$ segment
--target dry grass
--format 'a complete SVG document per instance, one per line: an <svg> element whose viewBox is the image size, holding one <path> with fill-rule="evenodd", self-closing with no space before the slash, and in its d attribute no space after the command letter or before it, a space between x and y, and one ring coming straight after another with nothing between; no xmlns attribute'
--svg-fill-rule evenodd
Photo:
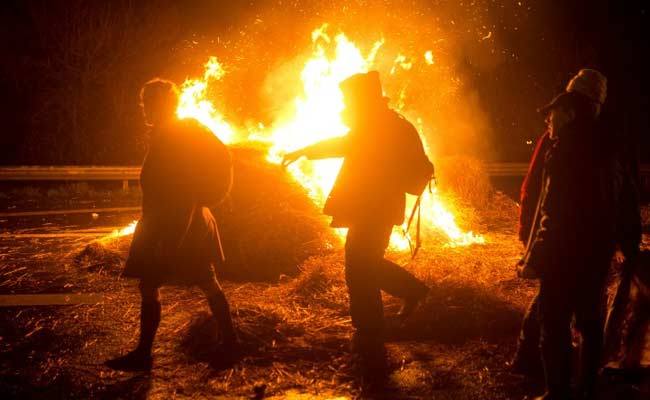
<svg viewBox="0 0 650 400"><path fill-rule="evenodd" d="M227 260L222 272L223 276L233 279L258 280L274 280L283 274L295 275L300 264L308 257L325 252L337 241L328 227L328 221L306 195L306 191L279 166L265 161L266 149L243 147L233 148L234 172L234 184L230 198L217 210L217 214Z"/></svg>
<svg viewBox="0 0 650 400"><path fill-rule="evenodd" d="M237 358L227 357L217 342L215 324L199 289L163 288L163 317L155 348L155 368L151 375L131 375L107 370L101 363L133 346L138 324L139 297L134 282L115 279L129 246L130 237L83 246L69 242L70 255L59 269L47 269L50 281L61 275L73 280L76 288L105 292L105 302L95 305L2 311L0 324L11 327L0 343L4 356L0 358L0 391L14 397L53 396L63 390L72 398L152 398L225 396L247 399L263 392L268 397L322 398L339 395L360 396L369 390L364 377L356 369L347 343L351 332L341 246L333 246L326 222L301 189L279 167L263 162L260 150L235 149L237 180L242 183L233 190L232 212L221 216L223 238L236 238L225 247L231 260L226 272L248 283L223 282L243 348ZM515 224L509 200L490 194L494 206L477 209L458 199L457 209L475 214L467 220L487 231L487 244L456 248L446 247L440 237L424 237L424 247L414 261L401 252L388 255L432 287L431 295L405 326L396 325L394 315L401 304L390 296L385 297L390 376L374 396L380 398L502 399L521 398L526 390L506 372L504 361L511 355L522 311L536 286L516 279L513 266L521 249L511 230L499 228ZM64 246L47 253L59 263ZM28 366L17 362L35 351ZM280 277L277 283L252 282ZM26 262L46 253L37 251Z"/></svg>
<svg viewBox="0 0 650 400"><path fill-rule="evenodd" d="M440 198L448 208L453 211L458 226L465 231L470 230L476 232L515 232L518 215L518 208L517 204L501 192L495 191L491 184L484 163L480 160L466 156L452 156L436 160L436 175Z"/></svg>
<svg viewBox="0 0 650 400"><path fill-rule="evenodd" d="M480 160L467 156L452 156L440 158L436 160L436 177L438 185L442 192L450 194L456 197L464 203L476 209L483 209L488 205L494 191L491 185L484 163Z"/></svg>

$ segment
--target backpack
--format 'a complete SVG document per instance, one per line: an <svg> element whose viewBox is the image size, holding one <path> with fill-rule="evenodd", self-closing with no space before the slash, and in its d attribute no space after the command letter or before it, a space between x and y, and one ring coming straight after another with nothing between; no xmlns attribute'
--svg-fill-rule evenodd
<svg viewBox="0 0 650 400"><path fill-rule="evenodd" d="M399 147L399 182L405 193L418 196L411 212L406 226L404 229L404 234L408 241L411 252L412 260L416 256L421 246L420 228L421 222L421 200L423 194L428 185L431 192L431 181L435 179L434 174L434 166L427 156L419 134L413 125L400 116L400 126L398 130L401 143ZM412 243L408 233L412 224L416 220L416 231L415 244Z"/></svg>
<svg viewBox="0 0 650 400"><path fill-rule="evenodd" d="M418 196L421 195L431 180L434 179L434 166L425 153L423 145L420 136L415 128L410 123L400 116L399 139L400 141L398 166L399 172L398 180L404 192L410 194Z"/></svg>

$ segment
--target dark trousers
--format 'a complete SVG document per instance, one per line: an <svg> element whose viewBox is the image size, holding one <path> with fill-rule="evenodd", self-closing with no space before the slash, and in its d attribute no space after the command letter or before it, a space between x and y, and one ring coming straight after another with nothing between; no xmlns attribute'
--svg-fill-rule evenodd
<svg viewBox="0 0 650 400"><path fill-rule="evenodd" d="M150 281L142 280L139 285L142 301L141 315L140 338L138 348L148 354L151 353L153 343L161 318L161 307L159 290L161 285ZM230 314L229 304L217 279L214 277L198 285L205 295L210 309L218 324L224 343L231 345L236 341L236 338Z"/></svg>
<svg viewBox="0 0 650 400"><path fill-rule="evenodd" d="M622 266L622 270L615 297L610 308L605 333L605 347L606 359L611 367L626 368L634 369L640 367L644 353L636 344L643 341L644 328L650 319L650 312L649 301L646 283L636 273L635 269L646 265L636 266L637 256L632 253Z"/></svg>
<svg viewBox="0 0 650 400"><path fill-rule="evenodd" d="M384 254L389 243L392 225L359 224L349 228L346 240L345 251L345 272L350 302L350 312L353 325L359 334L373 336L379 335L383 328L383 307L380 290L402 299L421 298L428 290L427 286L410 273L398 265L385 259Z"/></svg>
<svg viewBox="0 0 650 400"><path fill-rule="evenodd" d="M539 316L539 291L532 300L527 309L523 319L518 341L517 352L515 358L515 362L521 366L526 366L528 370L537 370L541 365L540 339L541 331Z"/></svg>
<svg viewBox="0 0 650 400"><path fill-rule="evenodd" d="M572 348L571 320L575 315L576 327L581 334L580 359L580 390L590 398L594 392L602 353L604 320L604 289L607 270L609 266L609 258L607 254L588 257L588 259L570 261L554 266L554 273L549 273L541 279L539 298L541 329L541 346L547 389L550 394L559 398L568 397L570 392Z"/></svg>

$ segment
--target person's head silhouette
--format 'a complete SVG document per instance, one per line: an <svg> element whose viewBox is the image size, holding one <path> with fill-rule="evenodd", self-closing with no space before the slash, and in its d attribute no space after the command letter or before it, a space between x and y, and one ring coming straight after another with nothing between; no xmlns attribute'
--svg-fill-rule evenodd
<svg viewBox="0 0 650 400"><path fill-rule="evenodd" d="M176 111L179 101L179 91L177 87L173 82L159 78L155 78L145 83L140 92L140 102L145 118L147 125L152 126L158 126L170 122L176 118Z"/></svg>
<svg viewBox="0 0 650 400"><path fill-rule="evenodd" d="M343 97L345 108L342 112L341 116L345 124L352 129L362 124L373 117L379 109L385 108L388 100L383 94L378 71L369 71L371 72L355 74L344 80L339 84Z"/></svg>

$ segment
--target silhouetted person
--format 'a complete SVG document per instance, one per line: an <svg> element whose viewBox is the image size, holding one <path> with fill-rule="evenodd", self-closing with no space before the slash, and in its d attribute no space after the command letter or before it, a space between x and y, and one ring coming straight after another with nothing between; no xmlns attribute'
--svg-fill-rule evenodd
<svg viewBox="0 0 650 400"><path fill-rule="evenodd" d="M351 129L345 136L324 141L285 155L284 165L288 164L303 156L312 159L344 157L343 163L333 188L324 207L324 213L333 217L332 227L348 227L345 249L345 273L349 294L352 323L356 330L353 340L353 348L365 361L383 363L385 351L383 343L383 308L380 289L404 300L401 315L405 319L429 291L427 286L397 264L383 258L394 225L400 225L404 218L406 183L401 175L409 166L415 156L421 154L424 159L423 163L430 165L429 178L433 172L433 166L424 154L418 133L408 121L387 106L387 99L383 97L378 72L372 72L354 75L340 84L344 99L345 108L342 114L343 121Z"/></svg>
<svg viewBox="0 0 650 400"><path fill-rule="evenodd" d="M543 182L545 159L554 142L556 137L551 138L551 129L549 115L543 115L548 128L537 141L530 161L528 170L521 187L520 194L519 220L518 227L518 236L524 247L528 247L532 235L537 227L532 226L535 222L535 214L538 208ZM540 350L539 296L536 294L526 310L523 320L515 356L512 362L512 372L535 377L543 374L543 369ZM550 109L541 109L546 114Z"/></svg>
<svg viewBox="0 0 650 400"><path fill-rule="evenodd" d="M568 85L567 92L558 96L544 109L548 114L551 137L556 139L546 157L542 190L533 226L535 230L523 260L523 276L537 275L540 280L539 304L541 327L541 345L547 390L542 399L566 399L570 397L571 367L571 323L573 315L581 337L579 398L593 398L602 350L604 317L603 306L605 281L616 242L616 162L611 146L611 137L602 126L598 117L606 95L606 78L596 70L582 70Z"/></svg>
<svg viewBox="0 0 650 400"><path fill-rule="evenodd" d="M150 128L150 146L141 170L140 183L142 190L142 216L136 228L123 276L140 279L139 288L142 297L139 342L136 349L121 357L106 362L111 368L123 370L149 370L152 365L152 345L161 317L161 304L159 298L159 288L163 285L196 285L204 292L211 310L219 325L221 336L225 346L235 345L236 341L227 300L215 276L214 264L224 261L216 222L208 207L219 203L230 190L232 179L232 168L230 155L225 145L207 129L191 118L180 120L175 116L180 94L175 85L169 81L155 79L145 84L140 94L141 104L147 124Z"/></svg>

